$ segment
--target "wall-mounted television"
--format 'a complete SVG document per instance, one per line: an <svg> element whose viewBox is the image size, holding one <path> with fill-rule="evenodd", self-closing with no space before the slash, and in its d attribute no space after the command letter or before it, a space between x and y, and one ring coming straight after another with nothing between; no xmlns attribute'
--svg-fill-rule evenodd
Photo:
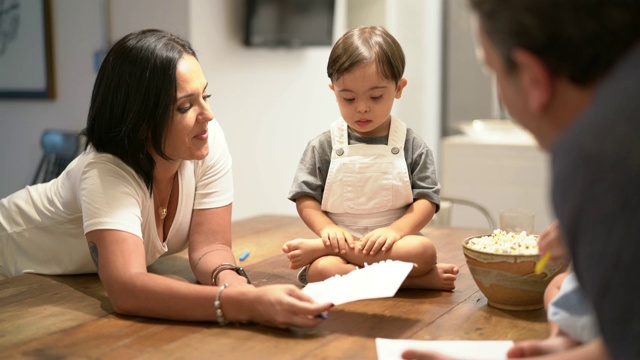
<svg viewBox="0 0 640 360"><path fill-rule="evenodd" d="M246 21L244 42L246 46L267 47L292 47L315 46L328 46L332 45L335 0L246 0Z"/></svg>

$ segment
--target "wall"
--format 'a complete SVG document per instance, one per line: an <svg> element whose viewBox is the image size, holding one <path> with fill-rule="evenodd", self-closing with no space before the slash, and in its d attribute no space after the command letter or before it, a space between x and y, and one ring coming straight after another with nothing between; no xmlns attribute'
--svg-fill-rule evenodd
<svg viewBox="0 0 640 360"><path fill-rule="evenodd" d="M405 73L408 83L401 98L394 108L394 113L402 119L414 130L419 134L433 151L439 174L441 171L439 142L440 144L443 95L442 91L443 71L442 42L443 10L441 1L406 0L388 0L387 10L388 14L388 26L401 44L405 53L407 63Z"/></svg>
<svg viewBox="0 0 640 360"><path fill-rule="evenodd" d="M444 134L452 134L458 132L457 125L462 122L484 118L493 118L502 116L495 108L497 99L495 91L489 91L492 87L492 78L483 71L475 55L475 44L472 34L469 13L466 4L467 0L445 0L445 28L444 51L445 62L444 77L444 105L443 110Z"/></svg>
<svg viewBox="0 0 640 360"><path fill-rule="evenodd" d="M236 189L234 204L234 220L265 213L296 214L294 204L286 198L299 159L308 141L328 128L330 122L339 116L333 94L328 87L329 80L326 76L326 62L331 46L323 46L293 49L248 48L242 44L244 2L235 0L190 0L188 8L188 29L177 26L179 32L190 34L189 38L197 51L212 94L212 107L225 132L234 161L234 181ZM422 85L425 68L420 66L433 49L423 46L428 36L398 29L398 37L407 50L408 62L412 65L405 74L411 79L411 86L396 107L397 113L419 132L427 133L434 145L438 143L439 129L432 130L423 124L429 120L423 108L429 102L424 90L430 86ZM401 7L399 1L387 0L374 11L359 17L358 21L394 25L396 15L411 20L403 23L408 27L423 23L420 19L429 7L420 0L403 0ZM123 0L112 1L111 11L114 39L133 29L121 30L136 17L136 27L160 26L164 18L150 14L141 15L145 6L124 6L116 5L130 3ZM336 19L336 37L355 24ZM340 0L337 5L339 13L354 7ZM123 9L129 19L118 23ZM431 123L439 125L438 116L431 114ZM154 6L173 6L166 0ZM438 111L438 106L427 106L429 111ZM182 18L185 14L178 10L175 18ZM432 95L437 95L431 82ZM430 102L439 105L439 99ZM161 13L173 13L165 9Z"/></svg>
<svg viewBox="0 0 640 360"><path fill-rule="evenodd" d="M325 130L339 114L326 74L326 63L330 50L330 46L295 49L275 49L247 48L242 44L243 10L244 2L236 0L193 0L177 2L170 0L108 0L108 38L113 41L133 30L154 27L176 32L190 39L198 53L213 96L212 107L226 134L234 161L236 196L234 203L234 220L265 213L295 214L295 205L286 198L299 159L308 141ZM47 127L59 127L80 130L84 125L95 73L92 69L93 53L100 49L104 40L101 27L95 25L102 23L100 1L54 0L57 86L60 97L54 101L27 102L13 101L0 101L0 168L7 169L0 184L0 196L5 196L27 184L35 169L40 153L38 142L42 130ZM407 54L409 86L394 108L394 112L423 136L437 154L439 134L439 53L439 1L405 0L377 0L385 9L373 13L397 36ZM339 17L336 23L338 37L350 24ZM347 0L338 0L338 13L345 14Z"/></svg>
<svg viewBox="0 0 640 360"><path fill-rule="evenodd" d="M172 32L186 38L190 38L189 17L189 1L162 0L107 0L109 36L110 43L113 43L130 32L147 28L157 28Z"/></svg>
<svg viewBox="0 0 640 360"><path fill-rule="evenodd" d="M339 114L333 93L328 88L329 80L326 75L326 63L330 50L329 46L298 49L276 49L248 48L242 45L243 3L235 0L213 1L191 0L191 39L197 50L213 94L213 110L225 130L233 157L236 194L234 205L234 219L265 213L296 214L294 204L286 198L299 159L308 141L325 130ZM435 23L423 21L435 2L425 2L421 0L386 0L383 6L377 6L365 16L361 15L356 21L386 24L406 49L409 66L405 75L410 79L410 84L393 111L435 146L436 157L439 135L439 78L428 71L438 74L438 62L423 67L430 56L439 57L439 43L428 41L427 29ZM344 26L339 18L336 28L336 39L348 28L358 25L348 13L357 9L355 2L347 8L344 1L337 1L338 13L345 11L348 20ZM368 1L360 4L365 7L369 5ZM219 21L210 21L213 15Z"/></svg>
<svg viewBox="0 0 640 360"><path fill-rule="evenodd" d="M56 98L51 100L0 100L0 170L0 197L3 197L29 184L35 172L41 153L39 142L42 131L48 128L68 129L78 131L85 126L89 102L95 74L94 67L94 53L102 48L104 40L102 21L101 1L68 0L53 0L52 5L52 12Z"/></svg>
<svg viewBox="0 0 640 360"><path fill-rule="evenodd" d="M286 198L299 159L309 139L329 128L328 124L340 114L329 89L325 69L330 47L326 46L293 49L247 48L242 43L244 2L234 0L214 1L202 1L196 0L191 2L191 41L198 52L201 64L209 81L213 112L225 131L234 162L233 168L236 191L234 203L234 219L265 213L295 214L295 205Z"/></svg>

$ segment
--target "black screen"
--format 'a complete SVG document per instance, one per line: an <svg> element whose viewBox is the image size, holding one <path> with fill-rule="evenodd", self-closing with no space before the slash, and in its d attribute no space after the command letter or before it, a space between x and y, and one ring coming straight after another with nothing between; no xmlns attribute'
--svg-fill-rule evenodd
<svg viewBox="0 0 640 360"><path fill-rule="evenodd" d="M332 45L332 37L335 0L247 0L245 44L249 46L280 46L287 47Z"/></svg>

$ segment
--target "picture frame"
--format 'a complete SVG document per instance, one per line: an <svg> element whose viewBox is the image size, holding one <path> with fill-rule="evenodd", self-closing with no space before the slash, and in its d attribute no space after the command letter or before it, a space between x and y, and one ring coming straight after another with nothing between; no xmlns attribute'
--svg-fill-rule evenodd
<svg viewBox="0 0 640 360"><path fill-rule="evenodd" d="M0 99L51 99L55 97L51 12L51 0L5 0L0 2Z"/></svg>

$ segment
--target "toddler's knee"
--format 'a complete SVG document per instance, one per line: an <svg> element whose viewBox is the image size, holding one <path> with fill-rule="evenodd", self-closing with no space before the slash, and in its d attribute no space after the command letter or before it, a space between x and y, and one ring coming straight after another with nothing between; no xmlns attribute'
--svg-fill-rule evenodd
<svg viewBox="0 0 640 360"><path fill-rule="evenodd" d="M431 241L426 238L422 238L418 243L416 247L416 257L418 266L426 266L431 267L436 264L437 260L437 256L435 247Z"/></svg>

